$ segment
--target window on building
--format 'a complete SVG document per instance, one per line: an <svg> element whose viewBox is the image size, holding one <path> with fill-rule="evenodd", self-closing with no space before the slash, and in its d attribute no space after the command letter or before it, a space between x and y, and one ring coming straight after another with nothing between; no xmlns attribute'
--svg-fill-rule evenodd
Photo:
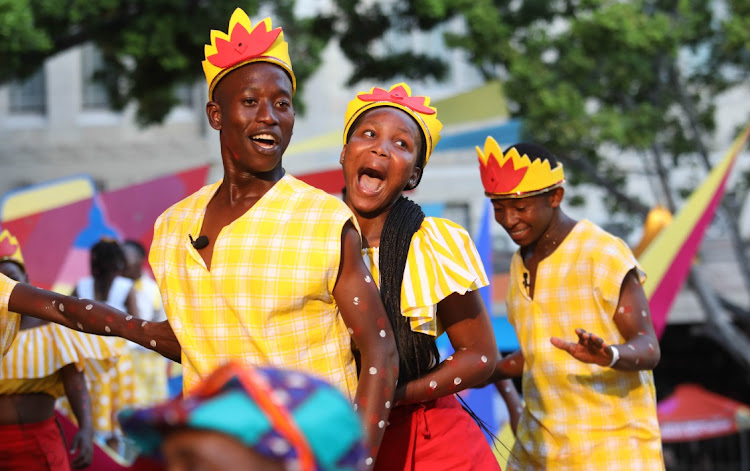
<svg viewBox="0 0 750 471"><path fill-rule="evenodd" d="M81 56L82 92L82 107L85 109L111 109L110 101L105 85L94 79L94 75L104 67L104 63L101 52L91 44L83 47Z"/></svg>
<svg viewBox="0 0 750 471"><path fill-rule="evenodd" d="M12 82L9 87L9 112L19 114L46 114L46 83L44 69L40 68L37 72L25 80L21 81Z"/></svg>

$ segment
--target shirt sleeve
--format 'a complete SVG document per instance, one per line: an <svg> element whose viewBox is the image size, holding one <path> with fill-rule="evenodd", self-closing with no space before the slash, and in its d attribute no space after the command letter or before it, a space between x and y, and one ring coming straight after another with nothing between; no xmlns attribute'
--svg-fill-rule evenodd
<svg viewBox="0 0 750 471"><path fill-rule="evenodd" d="M14 312L9 312L8 307L10 296L17 283L17 282L0 273L0 357L4 356L13 343L18 332L20 321L20 316Z"/></svg>
<svg viewBox="0 0 750 471"><path fill-rule="evenodd" d="M625 277L632 269L636 269L641 283L645 282L645 275L631 251L624 241L608 234L604 233L602 240L595 251L591 255L594 259L592 265L592 281L594 292L599 299L606 312L613 316L618 305L622 286Z"/></svg>
<svg viewBox="0 0 750 471"><path fill-rule="evenodd" d="M477 250L467 231L462 227L446 219L434 218L425 218L424 222L412 239L405 268L401 294L401 309L404 316L409 317L412 330L436 336L440 333L436 315L438 303L453 293L464 294L488 285L489 281Z"/></svg>

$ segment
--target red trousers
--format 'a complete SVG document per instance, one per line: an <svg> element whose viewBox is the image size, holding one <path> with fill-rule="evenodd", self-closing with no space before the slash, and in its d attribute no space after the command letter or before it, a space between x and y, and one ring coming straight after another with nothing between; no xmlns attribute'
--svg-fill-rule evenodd
<svg viewBox="0 0 750 471"><path fill-rule="evenodd" d="M425 403L402 406L392 409L389 420L375 465L375 471L499 471L500 467L486 439L478 426L465 410L460 405L454 395Z"/></svg>
<svg viewBox="0 0 750 471"><path fill-rule="evenodd" d="M67 451L59 428L53 417L42 422L17 425L0 425L0 471L70 471Z"/></svg>

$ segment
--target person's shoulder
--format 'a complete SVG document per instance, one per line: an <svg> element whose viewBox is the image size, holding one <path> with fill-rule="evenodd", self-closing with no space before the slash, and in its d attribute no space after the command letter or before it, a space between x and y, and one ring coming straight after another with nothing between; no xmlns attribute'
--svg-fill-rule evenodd
<svg viewBox="0 0 750 471"><path fill-rule="evenodd" d="M345 203L340 199L322 190L312 186L288 174L284 178L285 190L292 199L291 201L294 205L308 209L318 208L330 211L343 211L348 214L349 210Z"/></svg>
<svg viewBox="0 0 750 471"><path fill-rule="evenodd" d="M210 198L215 193L216 189L221 182L219 181L202 187L195 192L191 194L179 201L173 204L162 213L157 220L157 225L167 223L171 221L179 221L187 215L192 213L198 209L202 210L201 202Z"/></svg>
<svg viewBox="0 0 750 471"><path fill-rule="evenodd" d="M448 219L437 217L425 217L418 231L419 235L435 238L443 238L471 240L470 234L468 232L464 227Z"/></svg>
<svg viewBox="0 0 750 471"><path fill-rule="evenodd" d="M578 239L583 246L588 249L588 252L594 253L598 256L609 254L621 254L630 252L629 246L620 238L605 230L593 222L583 219L576 224L576 230L578 233Z"/></svg>

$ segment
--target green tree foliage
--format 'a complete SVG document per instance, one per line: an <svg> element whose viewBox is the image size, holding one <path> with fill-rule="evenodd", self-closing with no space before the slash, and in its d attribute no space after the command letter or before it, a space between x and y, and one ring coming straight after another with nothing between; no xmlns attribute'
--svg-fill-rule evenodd
<svg viewBox="0 0 750 471"><path fill-rule="evenodd" d="M321 16L309 18L296 18L293 12L294 0L265 1L261 0L98 0L0 0L0 82L27 77L36 71L46 59L69 48L89 42L94 42L102 54L105 66L93 77L106 86L113 106L119 110L131 102L136 104L136 119L143 125L161 122L177 101L176 90L179 85L193 83L202 77L203 46L208 42L210 29L226 30L231 12L239 5L251 16L261 9L273 11L275 24L283 24L299 85L303 86L305 80L320 64L322 50L333 36L332 18Z"/></svg>
<svg viewBox="0 0 750 471"><path fill-rule="evenodd" d="M615 209L643 213L647 207L623 192L626 176L616 159L605 159L603 153L633 152L646 158L649 167L670 166L690 157L708 163L707 143L716 128L714 103L716 95L746 80L750 67L750 3L738 0L708 2L699 0L633 0L624 2L608 0L407 0L384 7L376 4L366 9L353 0L338 0L338 7L343 11L342 48L357 66L351 79L372 78L383 80L397 75L413 78L441 78L444 71L441 57L420 55L410 58L387 50L372 54L384 31L405 32L433 27L458 17L464 21L465 32L445 34L448 45L467 51L472 63L488 78L502 79L514 114L523 118L525 137L549 146L565 157L580 174L575 177L601 184L609 190L608 202Z"/></svg>

